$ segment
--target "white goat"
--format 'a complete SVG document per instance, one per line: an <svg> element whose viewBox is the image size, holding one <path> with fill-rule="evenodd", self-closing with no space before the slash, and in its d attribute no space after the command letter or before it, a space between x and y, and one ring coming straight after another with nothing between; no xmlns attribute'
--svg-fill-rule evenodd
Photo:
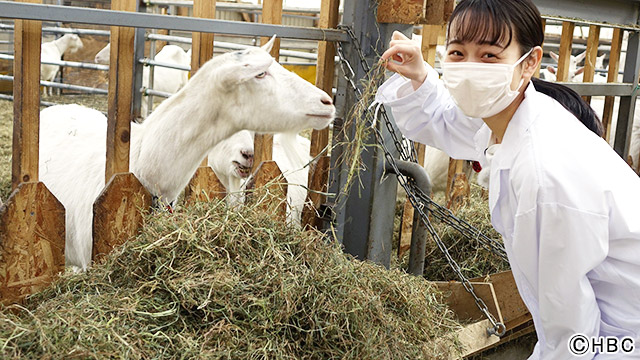
<svg viewBox="0 0 640 360"><path fill-rule="evenodd" d="M187 83L188 77L188 72L186 71L159 66L154 67L154 77L152 89L173 94L182 88ZM154 57L155 61L171 64L186 66L190 66L191 60L191 50L185 52L181 47L174 45L165 45ZM95 63L109 64L110 58L110 44L107 44L104 48L97 53L94 59ZM143 67L143 87L149 88L149 76L150 71L148 67ZM148 111L147 96L142 97L141 112L142 116L146 117Z"/></svg>
<svg viewBox="0 0 640 360"><path fill-rule="evenodd" d="M77 34L66 34L58 39L48 42L43 43L41 46L41 61L60 61L65 53L74 53L83 47L82 41ZM53 81L60 68L61 67L57 65L41 64L41 70L40 79L46 81ZM49 95L53 94L50 86L48 89ZM47 89L45 86L45 94Z"/></svg>
<svg viewBox="0 0 640 360"><path fill-rule="evenodd" d="M288 221L293 224L300 224L302 212L307 195L308 173L309 169L308 165L311 160L309 154L311 141L294 133L276 133L273 139L273 158L283 174L288 184L287 198L288 208ZM243 130L219 143L209 154L208 163L227 190L227 201L232 207L244 203L244 186L250 174L250 169L253 162L254 136L252 131Z"/></svg>
<svg viewBox="0 0 640 360"><path fill-rule="evenodd" d="M246 130L242 130L219 142L208 154L208 164L213 170L220 181L227 191L226 201L230 206L234 207L244 203L244 186L251 173L251 169L253 165L254 145L254 139L253 132Z"/></svg>
<svg viewBox="0 0 640 360"><path fill-rule="evenodd" d="M242 129L264 132L298 131L311 127L318 129L326 127L332 121L335 111L331 97L321 90L279 65L268 53L273 44L273 39L262 48L252 48L220 55L208 61L179 92L165 101L141 124L131 124L130 169L158 201L161 208L171 204L188 183L201 161L217 143ZM92 203L104 186L106 127L106 120L102 113L76 105L63 105L47 108L41 112L39 172L41 179L66 208L66 263L78 269L86 269L90 264L92 244Z"/></svg>

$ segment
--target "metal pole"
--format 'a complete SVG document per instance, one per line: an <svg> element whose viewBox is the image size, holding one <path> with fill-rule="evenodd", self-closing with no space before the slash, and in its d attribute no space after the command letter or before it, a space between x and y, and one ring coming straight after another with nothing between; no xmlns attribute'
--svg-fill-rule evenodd
<svg viewBox="0 0 640 360"><path fill-rule="evenodd" d="M329 193L336 194L327 200L334 211L333 231L344 246L345 251L362 260L366 259L388 267L390 263L397 182L396 178L391 176L384 177L384 153L378 147L370 147L360 155L365 169L347 194L340 194L346 183L350 167L341 160L346 152L345 133L353 140L356 131L355 124L348 128L344 128L344 119L356 101L355 94L340 76L336 96L336 104L338 111L338 118L334 121L333 144L337 144L331 155L331 170L329 184ZM400 30L409 35L412 29L411 25L385 24L377 24L373 7L375 2L367 0L346 0L344 4L343 24L352 28L369 64L373 64L377 60L377 56L387 45L393 30ZM357 79L364 79L366 75L360 64L359 56L353 45L343 41L342 45L345 55L354 68ZM390 140L390 135L381 121L377 123L385 139ZM375 144L375 138L372 134L368 139L361 139L366 144Z"/></svg>
<svg viewBox="0 0 640 360"><path fill-rule="evenodd" d="M629 151L629 147L634 118L637 94L637 90L635 90L628 96L621 96L620 101L616 131L614 145L614 150L626 161ZM640 33L636 32L630 32L628 41L627 54L625 64L623 79L623 83L633 83L633 89L637 89L640 72L640 54L639 50L640 46Z"/></svg>

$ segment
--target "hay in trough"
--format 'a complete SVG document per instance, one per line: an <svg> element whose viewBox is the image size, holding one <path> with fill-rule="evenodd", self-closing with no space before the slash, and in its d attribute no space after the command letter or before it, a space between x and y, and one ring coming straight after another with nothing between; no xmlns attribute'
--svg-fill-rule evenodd
<svg viewBox="0 0 640 360"><path fill-rule="evenodd" d="M460 235L458 231L438 221L433 220L434 227L445 244L453 258L458 262L465 276L470 278L481 277L510 269L509 264L498 256L482 247L475 239L471 240ZM478 184L471 184L471 190L469 201L456 212L456 216L464 220L490 238L502 242L502 238L495 230L491 224L487 198ZM459 280L433 241L428 241L427 246L425 269L425 276L430 280ZM436 200L440 203L444 203L444 200L440 201Z"/></svg>
<svg viewBox="0 0 640 360"><path fill-rule="evenodd" d="M25 359L42 358L132 358L333 359L443 359L447 351L458 348L450 333L459 328L437 293L423 279L356 260L344 255L339 245L317 232L304 232L287 226L252 208L230 211L221 203L197 203L193 207L179 210L173 215L162 213L149 216L140 235L112 253L103 263L82 274L66 274L46 290L29 298L24 305L5 308L0 312L0 357Z"/></svg>

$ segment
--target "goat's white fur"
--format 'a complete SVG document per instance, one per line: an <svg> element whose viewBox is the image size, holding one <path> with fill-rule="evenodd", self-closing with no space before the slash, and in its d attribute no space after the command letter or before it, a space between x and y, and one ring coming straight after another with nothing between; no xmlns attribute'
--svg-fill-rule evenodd
<svg viewBox="0 0 640 360"><path fill-rule="evenodd" d="M65 35L53 41L42 43L41 48L41 61L60 61L65 53L74 53L83 47L82 41L77 34L65 34ZM41 64L41 70L40 79L46 81L53 81L60 68L58 65ZM50 95L52 92L52 88L48 88Z"/></svg>
<svg viewBox="0 0 640 360"><path fill-rule="evenodd" d="M142 124L131 124L130 168L144 186L164 204L174 201L185 187L202 160L217 143L242 129L264 132L298 131L311 127L318 129L326 127L333 117L335 110L328 94L278 65L267 52L274 42L270 41L264 49L252 48L218 56L205 63L186 85L176 94L162 103ZM65 207L67 224L66 243L66 263L80 269L86 269L90 262L92 245L91 226L91 209L93 201L104 186L106 119L100 112L74 105L60 105L41 111L40 146L40 178Z"/></svg>
<svg viewBox="0 0 640 360"><path fill-rule="evenodd" d="M288 184L287 198L288 208L288 221L293 224L300 224L302 212L307 195L308 172L311 159L309 155L311 141L294 133L276 133L273 139L273 159L281 170ZM228 192L227 200L230 205L235 206L242 204L244 200L243 191L248 176L244 168L251 165L245 155L253 153L254 137L252 132L244 130L237 133L221 142L209 153L208 162Z"/></svg>

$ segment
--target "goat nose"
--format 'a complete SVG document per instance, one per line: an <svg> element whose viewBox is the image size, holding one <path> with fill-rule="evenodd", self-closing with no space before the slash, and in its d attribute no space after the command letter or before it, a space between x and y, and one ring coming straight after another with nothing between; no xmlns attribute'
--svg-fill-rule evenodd
<svg viewBox="0 0 640 360"><path fill-rule="evenodd" d="M321 99L321 102L325 105L333 105L332 99L330 97L326 96Z"/></svg>
<svg viewBox="0 0 640 360"><path fill-rule="evenodd" d="M250 162L254 161L253 160L253 157L254 155L252 151L246 150L242 150L241 153L244 159Z"/></svg>

